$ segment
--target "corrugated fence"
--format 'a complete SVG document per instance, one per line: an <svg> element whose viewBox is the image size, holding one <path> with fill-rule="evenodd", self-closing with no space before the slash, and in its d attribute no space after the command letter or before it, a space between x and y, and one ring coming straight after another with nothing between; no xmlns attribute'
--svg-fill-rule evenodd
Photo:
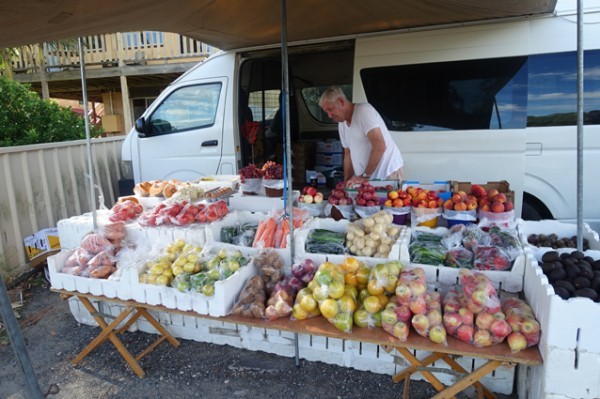
<svg viewBox="0 0 600 399"><path fill-rule="evenodd" d="M91 211L88 171L87 140L65 142L24 146L0 148L0 273L8 280L17 276L28 269L28 259L22 239L48 227L55 227L59 220ZM121 146L124 136L92 139L92 155L96 189L96 207L100 207L99 195L103 195L105 205L110 208L118 196L118 180L121 176Z"/></svg>

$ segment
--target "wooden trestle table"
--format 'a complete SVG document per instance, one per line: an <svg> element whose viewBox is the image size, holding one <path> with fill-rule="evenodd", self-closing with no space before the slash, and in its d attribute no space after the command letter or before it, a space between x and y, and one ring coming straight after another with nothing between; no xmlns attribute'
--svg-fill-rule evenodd
<svg viewBox="0 0 600 399"><path fill-rule="evenodd" d="M126 300L63 290L51 289L65 298L77 297L98 323L101 328L100 334L85 347L71 363L78 363L106 340L110 340L121 355L140 378L146 374L139 364L139 360L163 341L166 340L176 347L181 343L147 311L150 310L180 314L261 328L354 341L376 344L387 350L396 350L411 366L392 377L394 382L404 381L403 397L408 399L411 374L420 373L438 392L434 399L452 398L456 394L470 387L475 389L478 397L492 399L497 397L478 380L502 366L514 367L519 364L526 365L538 365L543 362L537 345L514 354L506 343L480 348L468 344L449 336L447 345L436 344L412 331L407 340L403 342L379 328L373 329L355 327L350 334L337 329L323 317L317 317L301 321L295 321L285 318L270 321L233 315L218 317L202 315L192 311L184 311ZM156 328L160 337L135 358L125 347L118 335L128 329L139 317L143 317ZM450 386L445 386L433 373L432 363L440 360L444 362L455 372L464 376ZM104 320L107 316L97 312L90 300L96 300L119 304L124 307L123 311L109 323ZM454 358L467 357L484 359L485 363L470 372L464 369ZM415 350L419 350L432 353L420 360L413 354Z"/></svg>

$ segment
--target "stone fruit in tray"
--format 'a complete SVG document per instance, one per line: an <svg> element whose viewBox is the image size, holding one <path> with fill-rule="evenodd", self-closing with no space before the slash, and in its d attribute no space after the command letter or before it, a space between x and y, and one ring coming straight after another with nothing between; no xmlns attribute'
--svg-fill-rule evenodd
<svg viewBox="0 0 600 399"><path fill-rule="evenodd" d="M320 204L323 200L323 194L314 187L310 186L305 186L302 191L302 195L299 195L298 202L310 204L313 203Z"/></svg>
<svg viewBox="0 0 600 399"><path fill-rule="evenodd" d="M528 243L537 247L549 247L554 249L561 248L577 248L577 236L567 237L563 237L559 238L557 234L553 233L549 234L530 234L527 238ZM584 251L589 249L589 241L587 238L583 238L583 249Z"/></svg>
<svg viewBox="0 0 600 399"><path fill-rule="evenodd" d="M339 182L336 186L332 191L328 199L328 203L335 205L352 205L353 201L351 197L350 198L345 188L344 182Z"/></svg>

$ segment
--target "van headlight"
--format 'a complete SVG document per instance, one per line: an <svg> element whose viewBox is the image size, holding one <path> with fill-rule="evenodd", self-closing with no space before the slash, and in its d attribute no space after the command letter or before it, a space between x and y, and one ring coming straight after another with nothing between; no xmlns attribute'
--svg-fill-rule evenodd
<svg viewBox="0 0 600 399"><path fill-rule="evenodd" d="M121 161L121 169L122 179L126 179L133 180L134 176L133 175L133 171L132 162L130 161Z"/></svg>

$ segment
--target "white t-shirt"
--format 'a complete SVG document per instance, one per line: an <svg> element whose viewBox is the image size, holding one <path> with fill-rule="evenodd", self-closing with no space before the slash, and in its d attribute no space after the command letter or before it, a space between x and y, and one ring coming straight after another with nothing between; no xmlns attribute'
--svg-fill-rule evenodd
<svg viewBox="0 0 600 399"><path fill-rule="evenodd" d="M344 148L349 148L351 153L352 164L355 174L359 176L364 173L368 162L371 149L371 144L366 133L375 128L380 128L386 147L386 149L375 171L371 174L371 178L383 180L403 166L403 160L400 151L391 136L382 118L372 105L366 103L355 105L350 127L345 121L338 124L340 139L341 143Z"/></svg>

